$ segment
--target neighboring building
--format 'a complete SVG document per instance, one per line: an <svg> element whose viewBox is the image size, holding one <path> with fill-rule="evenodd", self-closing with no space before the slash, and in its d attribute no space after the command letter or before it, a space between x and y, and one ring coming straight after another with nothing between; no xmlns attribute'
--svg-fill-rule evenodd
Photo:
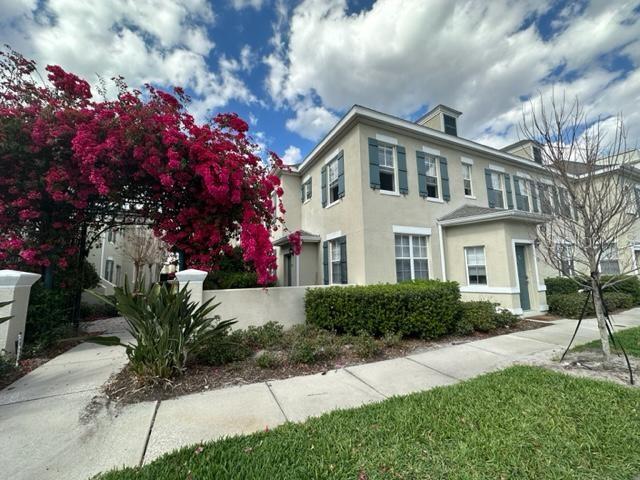
<svg viewBox="0 0 640 480"><path fill-rule="evenodd" d="M354 106L298 166L280 173L284 188L283 202L287 212L287 228L302 231L303 249L299 257L292 256L286 237L273 240L278 251L279 285L307 285L341 283L360 284L391 283L408 279L431 278L458 281L464 299L490 299L515 312L547 310L543 272L539 266L535 248L536 226L547 220L546 214L563 207L562 195L552 194L545 182L539 146L531 141L519 142L499 150L459 137L458 111L439 105L415 123L359 106Z"/></svg>
<svg viewBox="0 0 640 480"><path fill-rule="evenodd" d="M125 237L122 229L111 229L102 233L99 240L95 242L90 251L87 258L90 263L94 266L101 279L99 289L101 293L109 295L113 294L114 287L124 285L125 276L130 282L134 275L134 269L130 259L125 254Z"/></svg>

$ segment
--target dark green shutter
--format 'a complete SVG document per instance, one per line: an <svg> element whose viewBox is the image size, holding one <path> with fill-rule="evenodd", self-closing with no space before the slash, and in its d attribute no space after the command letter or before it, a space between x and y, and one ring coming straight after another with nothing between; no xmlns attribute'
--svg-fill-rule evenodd
<svg viewBox="0 0 640 480"><path fill-rule="evenodd" d="M370 184L371 188L375 189L379 189L380 187L379 160L378 155L378 142L376 139L368 138L369 156L369 162Z"/></svg>
<svg viewBox="0 0 640 480"><path fill-rule="evenodd" d="M409 190L408 189L407 164L406 163L406 151L404 147L398 145L397 150L398 167L399 185L399 192L402 194L408 194Z"/></svg>
<svg viewBox="0 0 640 480"><path fill-rule="evenodd" d="M308 188L309 198L312 198L313 193L312 192L312 178L309 178L308 182L307 180Z"/></svg>
<svg viewBox="0 0 640 480"><path fill-rule="evenodd" d="M532 181L530 181L530 187L532 202L532 208L535 213L539 213L538 202L538 198L535 186L535 183Z"/></svg>
<svg viewBox="0 0 640 480"><path fill-rule="evenodd" d="M487 192L488 202L488 206L491 208L495 208L495 191L493 190L491 176L491 172L489 169L485 169L485 176Z"/></svg>
<svg viewBox="0 0 640 480"><path fill-rule="evenodd" d="M520 210L524 210L524 199L521 193L519 182L521 178L514 176L514 189L516 204L516 209Z"/></svg>
<svg viewBox="0 0 640 480"><path fill-rule="evenodd" d="M450 192L448 171L447 160L445 157L439 157L440 167L440 171L442 188L443 200L448 202L450 199Z"/></svg>
<svg viewBox="0 0 640 480"><path fill-rule="evenodd" d="M538 188L540 203L540 208L542 213L547 214L551 213L549 192L549 188L546 184L538 183Z"/></svg>
<svg viewBox="0 0 640 480"><path fill-rule="evenodd" d="M326 207L327 203L327 176L326 165L322 167L321 172L321 197L322 207Z"/></svg>
<svg viewBox="0 0 640 480"><path fill-rule="evenodd" d="M344 167L344 157L342 151L339 155L337 160L338 164L338 198L343 198L345 194L345 190Z"/></svg>
<svg viewBox="0 0 640 480"><path fill-rule="evenodd" d="M556 186L552 186L550 187L551 191L551 195L553 195L553 202L555 210L556 211L551 213L561 213L561 209L558 190Z"/></svg>
<svg viewBox="0 0 640 480"><path fill-rule="evenodd" d="M302 183L300 189L301 198L301 202L304 202L305 200L305 187L306 183Z"/></svg>
<svg viewBox="0 0 640 480"><path fill-rule="evenodd" d="M636 204L636 214L640 214L640 189L639 187L635 187L634 189Z"/></svg>
<svg viewBox="0 0 640 480"><path fill-rule="evenodd" d="M571 208L571 204L570 206L568 191L564 188L560 188L559 192L560 202L560 207L562 210L562 214L567 218L572 218Z"/></svg>
<svg viewBox="0 0 640 480"><path fill-rule="evenodd" d="M346 236L341 236L338 240L340 251L340 263L341 279L341 283L344 284L348 283L347 278L347 253L346 240Z"/></svg>
<svg viewBox="0 0 640 480"><path fill-rule="evenodd" d="M417 167L418 178L419 194L422 197L427 197L426 182L426 167L425 162L426 160L425 153L421 151L416 151Z"/></svg>
<svg viewBox="0 0 640 480"><path fill-rule="evenodd" d="M511 179L509 175L508 174L504 174L504 180L506 193L508 210L509 209L513 209L514 206L511 185Z"/></svg>
<svg viewBox="0 0 640 480"><path fill-rule="evenodd" d="M328 241L324 241L322 245L323 251L323 283L326 285L330 284L329 283L329 268L328 245Z"/></svg>

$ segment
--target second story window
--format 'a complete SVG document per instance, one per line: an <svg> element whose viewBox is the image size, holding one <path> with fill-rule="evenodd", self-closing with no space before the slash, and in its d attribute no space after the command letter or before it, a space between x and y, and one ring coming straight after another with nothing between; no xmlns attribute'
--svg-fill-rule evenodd
<svg viewBox="0 0 640 480"><path fill-rule="evenodd" d="M327 167L328 177L328 193L329 203L331 204L335 202L339 199L338 176L339 174L338 167L338 163L337 159L330 162Z"/></svg>
<svg viewBox="0 0 640 480"><path fill-rule="evenodd" d="M568 277L574 275L573 245L569 243L556 243L555 246L556 253L556 257L559 261L560 275Z"/></svg>
<svg viewBox="0 0 640 480"><path fill-rule="evenodd" d="M395 172L394 148L387 145L379 145L378 148L379 172L380 180L380 189L384 191L396 192Z"/></svg>
<svg viewBox="0 0 640 480"><path fill-rule="evenodd" d="M472 174L472 164L463 163L462 165L463 177L464 195L467 197L473 197Z"/></svg>
<svg viewBox="0 0 640 480"><path fill-rule="evenodd" d="M321 167L321 202L323 207L327 207L336 203L345 196L344 156L342 152ZM309 183L309 195L311 195L311 183Z"/></svg>
<svg viewBox="0 0 640 480"><path fill-rule="evenodd" d="M304 203L312 198L312 181L310 177L307 181L302 184L301 189L301 201Z"/></svg>
<svg viewBox="0 0 640 480"><path fill-rule="evenodd" d="M491 172L491 186L493 190L493 196L494 204L496 208L505 208L504 195L504 178L502 174L495 172Z"/></svg>
<svg viewBox="0 0 640 480"><path fill-rule="evenodd" d="M527 179L519 178L514 176L514 182L516 202L516 209L523 211L527 211L527 212L531 210L531 200L530 183Z"/></svg>
<svg viewBox="0 0 640 480"><path fill-rule="evenodd" d="M426 188L428 198L439 198L438 177L438 172L437 159L432 156L427 156L425 162Z"/></svg>

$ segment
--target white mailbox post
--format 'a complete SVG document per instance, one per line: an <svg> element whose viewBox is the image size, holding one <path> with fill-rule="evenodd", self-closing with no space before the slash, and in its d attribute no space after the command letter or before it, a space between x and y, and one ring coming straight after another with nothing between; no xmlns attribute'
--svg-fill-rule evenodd
<svg viewBox="0 0 640 480"><path fill-rule="evenodd" d="M0 355L14 355L16 352L16 345L19 337L24 337L27 312L31 287L41 276L38 274L13 270L0 270L0 304L8 301L13 302L6 306L0 309L0 318L11 316L10 320L0 324Z"/></svg>

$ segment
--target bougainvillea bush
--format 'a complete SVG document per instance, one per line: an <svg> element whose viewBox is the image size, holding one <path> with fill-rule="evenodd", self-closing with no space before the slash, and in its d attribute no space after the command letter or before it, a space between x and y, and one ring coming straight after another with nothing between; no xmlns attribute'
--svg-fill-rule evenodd
<svg viewBox="0 0 640 480"><path fill-rule="evenodd" d="M46 66L46 80L41 77L34 62L11 50L0 52L0 235L0 265L12 268L20 266L66 268L78 252L80 232L87 227L124 224L143 219L168 243L184 252L189 267L215 270L219 256L228 251L230 243L237 241L241 246L246 261L254 264L261 285L273 281L277 262L270 241L270 229L274 229L284 213L281 202L282 188L273 168L284 168L280 159L272 152L268 161L261 160L248 133L247 123L233 113L216 115L210 122L198 123L186 109L188 98L180 87L169 93L147 85L142 91L128 88L121 77L113 79L116 95L96 99L87 81L56 66ZM299 235L291 234L295 250L299 251Z"/></svg>

